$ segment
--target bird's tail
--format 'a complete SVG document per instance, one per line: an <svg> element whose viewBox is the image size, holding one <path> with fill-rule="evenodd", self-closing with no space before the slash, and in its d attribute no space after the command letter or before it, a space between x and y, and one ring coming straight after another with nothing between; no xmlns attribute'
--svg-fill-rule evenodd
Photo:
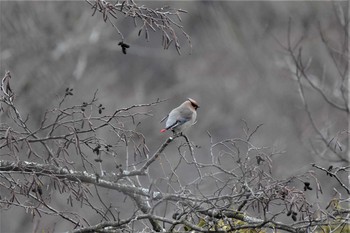
<svg viewBox="0 0 350 233"><path fill-rule="evenodd" d="M166 129L161 129L160 132L162 133L166 131Z"/></svg>

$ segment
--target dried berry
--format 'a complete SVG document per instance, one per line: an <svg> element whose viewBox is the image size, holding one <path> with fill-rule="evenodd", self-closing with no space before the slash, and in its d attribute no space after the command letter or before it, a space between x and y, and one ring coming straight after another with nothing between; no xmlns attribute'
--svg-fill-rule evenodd
<svg viewBox="0 0 350 233"><path fill-rule="evenodd" d="M99 150L100 152L101 145L98 144L93 150L93 152L97 154L98 156L99 154Z"/></svg>
<svg viewBox="0 0 350 233"><path fill-rule="evenodd" d="M100 158L98 158L93 161L97 162L102 162L102 159Z"/></svg>
<svg viewBox="0 0 350 233"><path fill-rule="evenodd" d="M130 47L131 46L127 44L122 41L117 44L120 46L121 46L123 54L127 54L126 49Z"/></svg>
<svg viewBox="0 0 350 233"><path fill-rule="evenodd" d="M310 183L308 182L304 182L304 191L311 190L313 189L310 187Z"/></svg>

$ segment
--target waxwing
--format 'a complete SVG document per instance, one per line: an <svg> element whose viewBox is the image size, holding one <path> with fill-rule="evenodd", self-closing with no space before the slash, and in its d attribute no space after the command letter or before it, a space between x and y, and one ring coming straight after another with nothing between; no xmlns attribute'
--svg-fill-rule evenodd
<svg viewBox="0 0 350 233"><path fill-rule="evenodd" d="M167 130L171 130L174 134L178 134L183 132L191 126L196 123L196 118L197 114L196 110L200 107L199 106L196 101L190 98L189 98L179 106L171 111L161 122L168 118L166 122L165 128L160 131L160 132L164 132Z"/></svg>

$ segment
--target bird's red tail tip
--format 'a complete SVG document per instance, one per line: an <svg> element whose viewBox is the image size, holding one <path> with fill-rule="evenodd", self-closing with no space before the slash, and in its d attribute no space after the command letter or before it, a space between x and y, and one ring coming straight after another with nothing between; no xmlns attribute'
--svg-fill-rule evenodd
<svg viewBox="0 0 350 233"><path fill-rule="evenodd" d="M161 129L160 132L162 133L166 131L166 129Z"/></svg>

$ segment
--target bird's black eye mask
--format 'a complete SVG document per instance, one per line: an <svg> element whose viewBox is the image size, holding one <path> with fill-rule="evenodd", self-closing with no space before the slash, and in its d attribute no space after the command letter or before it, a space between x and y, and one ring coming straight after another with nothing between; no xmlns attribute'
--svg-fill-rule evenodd
<svg viewBox="0 0 350 233"><path fill-rule="evenodd" d="M199 107L198 105L192 102L191 101L192 108L193 106L196 111Z"/></svg>

